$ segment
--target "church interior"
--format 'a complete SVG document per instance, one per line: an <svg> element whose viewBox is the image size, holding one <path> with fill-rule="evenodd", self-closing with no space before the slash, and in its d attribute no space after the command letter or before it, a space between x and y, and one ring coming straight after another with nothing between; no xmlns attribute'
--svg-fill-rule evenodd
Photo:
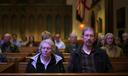
<svg viewBox="0 0 128 76"><path fill-rule="evenodd" d="M70 76L70 75L74 76L78 75L91 76L100 76L98 75L107 76L112 76L116 75L121 76L127 76L128 74L128 0L0 0L0 58L2 54L7 57L6 58L6 62L0 62L0 76L6 75L7 76L42 76L40 75L49 76L54 76L59 75L66 76L64 75ZM36 55L37 53L38 46L39 46L42 39L42 35L45 33L49 35L49 34L56 37L60 37L63 42L65 43L65 47L67 43L68 45L70 41L69 37L71 33L75 33L77 36L78 41L77 39L78 44L82 44L82 30L86 28L87 27L91 27L95 30L96 36L105 37L105 34L110 33L114 35L115 43L115 44L119 42L119 47L123 48L124 52L126 56L117 57L109 58L112 63L113 71L110 73L68 73L66 69L70 58L70 53L65 52L65 48L60 48L60 52L63 54L64 58L63 64L66 71L66 73L48 73L44 74L38 73L39 74L29 73L25 73L28 62L32 56ZM16 38L21 41L25 36L28 39L32 39L35 44L23 46L17 46L19 51L14 53L10 52L6 52L2 53L3 52L2 47L2 38L4 41L4 37L7 36L7 38L13 39L13 35L16 35ZM123 39L125 39L121 36L126 32L127 37L126 40L126 46L122 46L123 44ZM116 37L120 38L120 43L116 38Z"/></svg>

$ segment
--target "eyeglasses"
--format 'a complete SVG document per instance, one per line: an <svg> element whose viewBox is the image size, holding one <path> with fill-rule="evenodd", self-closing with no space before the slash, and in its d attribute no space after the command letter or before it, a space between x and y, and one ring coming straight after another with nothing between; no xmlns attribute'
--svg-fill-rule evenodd
<svg viewBox="0 0 128 76"><path fill-rule="evenodd" d="M42 49L45 50L43 49L51 50L51 47L44 47L40 48Z"/></svg>

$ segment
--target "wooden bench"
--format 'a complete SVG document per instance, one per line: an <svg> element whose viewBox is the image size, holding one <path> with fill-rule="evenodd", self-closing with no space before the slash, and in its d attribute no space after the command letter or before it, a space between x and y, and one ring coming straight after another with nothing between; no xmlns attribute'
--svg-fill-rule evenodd
<svg viewBox="0 0 128 76"><path fill-rule="evenodd" d="M113 70L113 72L117 72L116 73L118 72L122 73L126 72L124 73L128 72L128 62L112 62ZM22 73L26 71L25 70L27 66L27 63L29 62L20 62L18 66L20 66L18 68L18 72ZM63 62L66 72L67 72L67 68L68 62Z"/></svg>
<svg viewBox="0 0 128 76"><path fill-rule="evenodd" d="M10 63L2 62L4 63L0 63L0 74L1 72L4 73L10 73L15 72L15 67L14 63Z"/></svg>
<svg viewBox="0 0 128 76"><path fill-rule="evenodd" d="M65 51L65 49L57 49L62 53L66 52Z"/></svg>
<svg viewBox="0 0 128 76"><path fill-rule="evenodd" d="M0 76L128 76L128 73L1 73Z"/></svg>
<svg viewBox="0 0 128 76"><path fill-rule="evenodd" d="M110 61L111 60L113 68L113 72L128 72L128 59L127 58L121 59L123 58L114 58L112 59L111 57ZM19 68L20 71L18 72L26 72L24 71L26 68L28 60L29 62L30 56L28 56L26 57L25 58L24 62L19 62L19 64L20 70ZM66 62L63 62L65 69L67 68L68 61L64 61Z"/></svg>
<svg viewBox="0 0 128 76"><path fill-rule="evenodd" d="M119 72L123 72L122 73L126 72L127 74L128 70L128 62L112 62L113 72L117 72L115 73ZM68 63L68 62L63 62L65 69L66 71L67 69L66 70Z"/></svg>
<svg viewBox="0 0 128 76"><path fill-rule="evenodd" d="M128 62L112 62L113 70L113 72L128 72Z"/></svg>
<svg viewBox="0 0 128 76"><path fill-rule="evenodd" d="M0 70L0 72L12 72L12 69L11 71L10 68L14 68L13 69L13 72L24 73L26 69L28 62L18 62L18 63L14 65L14 63L5 63L0 65L0 68L3 68L1 69ZM113 70L113 72L115 72L118 73L116 72L125 73L123 72L127 73L128 71L128 62L112 62ZM63 62L65 69L66 71L67 69L68 62ZM8 68L9 68L9 69L8 69Z"/></svg>
<svg viewBox="0 0 128 76"><path fill-rule="evenodd" d="M110 61L113 62L125 62L123 61L128 62L128 57L120 57L118 58L110 58ZM65 63L66 62L68 62L70 58L70 54L65 54L63 53Z"/></svg>
<svg viewBox="0 0 128 76"><path fill-rule="evenodd" d="M65 56L70 56L70 53L62 53L64 57Z"/></svg>
<svg viewBox="0 0 128 76"><path fill-rule="evenodd" d="M36 51L37 47L22 47L18 49L21 51L19 52L24 53L32 53Z"/></svg>
<svg viewBox="0 0 128 76"><path fill-rule="evenodd" d="M9 62L22 61L26 60L25 59L25 57L26 57L30 54L28 53L4 53L4 55L6 55L8 63Z"/></svg>
<svg viewBox="0 0 128 76"><path fill-rule="evenodd" d="M18 67L18 73L25 73L26 71L27 66L28 62L19 62Z"/></svg>
<svg viewBox="0 0 128 76"><path fill-rule="evenodd" d="M110 61L115 62L125 62L123 61L128 62L128 57L119 57L117 58L110 58Z"/></svg>

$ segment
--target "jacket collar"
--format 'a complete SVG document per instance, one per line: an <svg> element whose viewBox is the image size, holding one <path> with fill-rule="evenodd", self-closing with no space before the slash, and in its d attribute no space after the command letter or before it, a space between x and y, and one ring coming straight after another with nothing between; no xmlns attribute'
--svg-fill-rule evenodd
<svg viewBox="0 0 128 76"><path fill-rule="evenodd" d="M37 60L41 53L39 53L34 56L30 58L30 59L34 60L32 62L32 64L36 69L36 66ZM61 59L62 61L62 57L58 55L54 54L53 54L55 58L56 62L56 65Z"/></svg>

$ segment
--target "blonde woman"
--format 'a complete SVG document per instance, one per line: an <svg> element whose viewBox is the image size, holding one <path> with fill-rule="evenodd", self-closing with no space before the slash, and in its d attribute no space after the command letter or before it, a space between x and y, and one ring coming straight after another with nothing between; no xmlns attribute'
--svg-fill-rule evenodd
<svg viewBox="0 0 128 76"><path fill-rule="evenodd" d="M31 58L30 62L28 64L27 68L27 72L31 72L32 74L32 72L39 73L54 73L61 72L65 72L64 69L64 67L62 61L62 57L53 53L53 49L54 45L53 41L50 39L46 39L42 41L39 46L40 52Z"/></svg>
<svg viewBox="0 0 128 76"><path fill-rule="evenodd" d="M106 54L107 53L109 57L120 57L121 56L123 51L122 50L120 47L115 44L115 40L113 39L115 39L113 34L111 33L107 33L105 36L105 46L104 47L100 47L105 50L106 50Z"/></svg>

